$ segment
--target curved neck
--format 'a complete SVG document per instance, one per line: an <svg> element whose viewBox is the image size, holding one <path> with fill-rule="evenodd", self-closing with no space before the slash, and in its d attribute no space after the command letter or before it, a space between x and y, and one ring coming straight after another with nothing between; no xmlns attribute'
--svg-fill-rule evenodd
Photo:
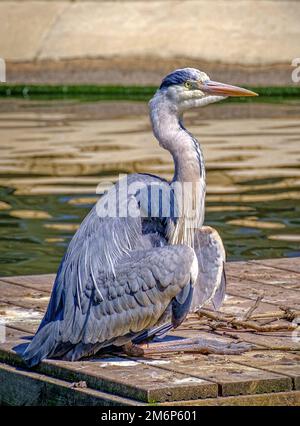
<svg viewBox="0 0 300 426"><path fill-rule="evenodd" d="M174 224L171 220L167 233L168 239L170 244L187 244L193 248L195 231L203 225L204 217L205 187L205 167L203 155L200 147L197 141L184 127L182 123L182 118L179 111L163 92L158 92L150 102L150 115L154 134L161 146L170 152L173 156L175 168L174 176L172 182L175 186L179 182L180 191L180 195L176 197L180 205L180 214Z"/></svg>
<svg viewBox="0 0 300 426"><path fill-rule="evenodd" d="M184 128L181 115L176 107L167 98L163 92L158 92L150 102L150 115L153 132L162 147L170 152L173 157L175 169L173 181L186 182L190 182L205 181L205 166L203 154L198 142L194 136Z"/></svg>

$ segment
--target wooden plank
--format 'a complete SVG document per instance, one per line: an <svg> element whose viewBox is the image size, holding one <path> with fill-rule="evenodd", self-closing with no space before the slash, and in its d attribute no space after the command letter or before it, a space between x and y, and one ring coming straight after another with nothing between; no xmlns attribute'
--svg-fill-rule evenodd
<svg viewBox="0 0 300 426"><path fill-rule="evenodd" d="M290 258L283 258L269 259L265 259L257 261L256 260L252 260L248 262L255 265L259 264L268 266L277 269L281 269L285 271L289 271L293 272L300 273L300 257L294 257Z"/></svg>
<svg viewBox="0 0 300 426"><path fill-rule="evenodd" d="M240 405L246 404L275 405L281 400L296 406L299 402L300 378L300 341L290 332L262 333L221 329L213 332L203 325L195 315L190 315L187 321L170 335L181 337L201 337L225 342L241 340L255 344L258 350L235 356L187 354L165 354L138 359L122 356L101 357L73 363L55 360L44 361L35 371L24 370L24 374L37 374L47 381L48 379L62 381L68 387L71 382L86 381L89 391L117 395L117 398L128 397L135 401L163 404L170 402L180 404L202 405L203 401L209 401L204 405L223 405L226 399L227 404ZM277 312L281 305L295 309L300 309L300 259L293 259L241 262L234 262L226 265L228 280L228 293L220 312L242 317L252 305L258 294L264 291L264 300L259 305L254 314ZM6 320L7 341L0 345L0 359L6 363L24 368L24 364L12 349L17 344L27 342L21 337L35 331L46 308L55 274L41 276L7 277L0 279L0 318ZM19 387L22 380L28 382L31 378L20 378L16 372L6 370L6 379L11 375ZM62 397L62 404L75 403L69 395Z"/></svg>
<svg viewBox="0 0 300 426"><path fill-rule="evenodd" d="M43 313L45 308L40 309L40 303L39 298L41 293L39 291L28 288L19 287L12 284L5 283L0 281L0 320L7 325L14 327L27 333L27 332L31 333L35 332L44 314ZM25 306L15 306L15 299L19 297L21 293L21 300L16 301L17 303ZM44 306L48 299L47 295L47 299L43 302ZM42 298L45 298L44 294L42 294ZM2 301L6 299L6 302ZM22 300L23 296L24 300Z"/></svg>
<svg viewBox="0 0 300 426"><path fill-rule="evenodd" d="M253 300L245 297L235 296L227 294L223 303L220 309L220 312L238 317L243 317L248 310L252 307L254 303ZM280 309L272 304L261 301L255 311L255 315L259 314L263 314L272 313L275 311L280 311Z"/></svg>
<svg viewBox="0 0 300 426"><path fill-rule="evenodd" d="M108 357L95 358L90 361L84 361L72 363L52 360L43 362L37 371L58 378L69 381L86 381L89 387L94 388L148 402L156 402L195 399L199 399L199 392L203 398L217 396L217 387L219 387L221 394L226 396L253 393L284 391L292 389L292 382L290 378L257 369L250 366L238 365L233 362L229 362L226 357L220 358L216 363L216 357L212 358L199 355L180 354L179 355L153 356L147 360L143 359L134 360L117 357ZM23 334L8 328L7 343L0 345L0 358L5 362L22 364L11 348L20 343L24 343L24 340L15 340ZM215 382L215 389L211 388Z"/></svg>
<svg viewBox="0 0 300 426"><path fill-rule="evenodd" d="M271 333L263 332L264 333L255 332L227 331L223 333L229 337L235 338L235 339L254 344L254 345L264 347L267 349L286 351L300 351L300 342L299 338L295 338L292 332L269 332Z"/></svg>
<svg viewBox="0 0 300 426"><path fill-rule="evenodd" d="M300 353L285 352L275 351L251 351L240 355L232 356L225 357L232 362L239 363L256 368L276 373L282 374L289 377L293 380L293 389L300 390ZM220 357L216 355L216 360Z"/></svg>
<svg viewBox="0 0 300 426"><path fill-rule="evenodd" d="M258 263L247 263L240 266L240 268L226 268L227 272L227 277L239 278L239 280L252 281L265 284L278 286L279 287L284 287L285 289L289 289L300 290L300 274L295 272L287 271L276 268L276 269L262 264L257 262Z"/></svg>
<svg viewBox="0 0 300 426"><path fill-rule="evenodd" d="M36 275L18 276L4 277L0 277L0 280L7 283L10 283L29 288L43 292L50 293L52 289L55 277L55 274L45 274L41 275Z"/></svg>
<svg viewBox="0 0 300 426"><path fill-rule="evenodd" d="M82 388L74 386L74 384L55 378L49 377L33 371L28 371L5 364L0 363L0 405L9 405L20 406L24 405L47 406L51 405L76 406L84 405L93 406L97 405L106 406L113 406L144 405L137 401L112 395L99 391L87 388Z"/></svg>
<svg viewBox="0 0 300 426"><path fill-rule="evenodd" d="M82 405L93 406L93 405L110 406L142 405L144 404L128 398L124 398L87 388L74 387L71 383L39 374L40 373L26 371L19 368L0 363L0 404L20 406L23 405L63 405L78 406ZM300 406L300 391L295 392L281 392L277 393L227 397L221 397L196 400L180 401L176 401L172 402L172 406L188 405L188 406L241 405L265 405L274 406L278 405L293 406ZM170 401L157 404L161 406L170 405Z"/></svg>
<svg viewBox="0 0 300 426"><path fill-rule="evenodd" d="M290 391L288 392L268 393L253 395L248 395L225 397L220 397L208 399L199 400L195 401L185 401L173 402L171 406L182 406L180 405L189 406L300 406L300 391ZM162 405L168 405L163 403Z"/></svg>
<svg viewBox="0 0 300 426"><path fill-rule="evenodd" d="M73 382L85 381L89 388L100 390L114 394L131 398L146 402L156 402L205 398L217 396L218 392L218 386L214 383L202 379L196 378L188 374L171 372L158 367L168 361L157 360L151 360L143 364L131 359L127 359L114 356L110 357L104 356L85 361L73 362L50 360L43 361L34 371L64 380ZM23 362L13 349L18 345L26 343L22 333L7 327L7 337L6 342L0 345L0 358L2 362L24 366Z"/></svg>
<svg viewBox="0 0 300 426"><path fill-rule="evenodd" d="M233 276L229 276L227 282L227 294L234 296L243 297L254 300L258 299L257 298L258 294L264 294L264 302L266 302L278 306L283 306L288 307L292 309L300 310L300 294L298 290L288 289L278 286L265 284L252 281L242 278Z"/></svg>
<svg viewBox="0 0 300 426"><path fill-rule="evenodd" d="M83 361L76 363L67 363L60 361L47 361L51 366L56 377L59 368L63 373L63 377L78 377L77 381L84 380L88 382L92 388L105 389L109 392L131 397L143 401L153 403L165 401L170 401L205 398L218 395L218 390L217 385L201 378L198 378L184 372L176 373L159 368L163 364L171 362L166 360L145 360L142 364L136 360L113 356L108 357L103 356L89 361Z"/></svg>
<svg viewBox="0 0 300 426"><path fill-rule="evenodd" d="M215 382L219 387L219 395L224 396L261 393L287 391L292 390L292 381L290 377L284 377L283 375L266 371L248 366L235 363L230 361L225 356L214 357L195 354L168 354L167 358L161 355L152 355L150 359L157 360L163 360L168 359L169 363L162 364L161 368L166 369L175 373L183 373L198 378ZM144 363L143 358L138 361Z"/></svg>
<svg viewBox="0 0 300 426"><path fill-rule="evenodd" d="M187 337L198 337L199 335L199 330L195 329L189 330L187 331L183 329L183 331L181 328L179 329L172 334L174 334L178 336ZM227 341L229 340L234 341L234 339L219 338L218 336L214 337L220 341ZM202 336L206 337L206 338L211 339L212 337L211 333L205 333L205 336L204 336L202 332ZM233 362L239 359L234 356L232 357L231 358L232 363ZM95 364L94 364L91 369L92 372L95 372L95 367L94 369ZM167 364L166 360L164 357L163 363L166 364ZM251 366L250 363L249 366ZM88 369L87 372L89 371Z"/></svg>
<svg viewBox="0 0 300 426"><path fill-rule="evenodd" d="M30 309L34 311L39 311L43 312L45 311L49 301L49 295L41 292L37 289L33 290L33 289L16 285L2 281L0 281L0 302L27 309Z"/></svg>
<svg viewBox="0 0 300 426"><path fill-rule="evenodd" d="M42 312L11 305L9 304L1 304L0 313L0 320L1 324L15 328L24 332L25 333L34 333L39 325L41 320L43 316Z"/></svg>
<svg viewBox="0 0 300 426"><path fill-rule="evenodd" d="M22 320L10 321L6 322L6 326L21 332L26 335L31 334L35 334L41 321L41 319L33 319L29 321Z"/></svg>

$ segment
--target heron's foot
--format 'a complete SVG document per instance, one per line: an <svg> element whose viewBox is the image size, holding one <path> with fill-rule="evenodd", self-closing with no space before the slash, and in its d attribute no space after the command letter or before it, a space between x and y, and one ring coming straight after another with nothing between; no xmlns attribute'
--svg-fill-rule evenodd
<svg viewBox="0 0 300 426"><path fill-rule="evenodd" d="M143 355L158 353L184 352L208 354L237 355L241 354L245 352L249 351L255 347L249 343L241 342L232 342L226 343L211 339L208 340L199 338L193 338L191 339L184 339L176 341L172 341L155 343L136 345L143 351Z"/></svg>
<svg viewBox="0 0 300 426"><path fill-rule="evenodd" d="M137 345L130 342L122 346L123 351L126 355L134 357L139 357L144 355L144 351L141 345Z"/></svg>

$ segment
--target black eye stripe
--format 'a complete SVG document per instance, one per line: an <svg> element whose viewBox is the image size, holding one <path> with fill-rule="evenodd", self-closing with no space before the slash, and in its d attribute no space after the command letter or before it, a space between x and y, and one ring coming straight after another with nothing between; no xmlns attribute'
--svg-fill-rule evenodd
<svg viewBox="0 0 300 426"><path fill-rule="evenodd" d="M194 73L187 69L183 69L181 70L177 70L164 78L160 87L160 89L167 88L172 85L176 85L183 84L187 81L190 80L196 80L199 76L195 73Z"/></svg>

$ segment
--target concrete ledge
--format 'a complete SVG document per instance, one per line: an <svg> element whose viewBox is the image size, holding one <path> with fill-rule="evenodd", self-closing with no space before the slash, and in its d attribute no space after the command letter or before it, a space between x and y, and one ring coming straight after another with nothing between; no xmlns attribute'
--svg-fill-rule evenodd
<svg viewBox="0 0 300 426"><path fill-rule="evenodd" d="M232 0L200 0L196 2L192 0L124 1L117 0L113 1L20 1L0 1L0 57L13 61L31 61L39 59L104 58L150 57L170 59L179 58L186 58L231 64L262 65L279 64L290 64L292 59L299 56L300 25L299 27L300 2L275 0L246 0L239 2Z"/></svg>
<svg viewBox="0 0 300 426"><path fill-rule="evenodd" d="M230 83L253 86L294 86L291 76L293 68L289 65L255 66L242 66L208 62L189 58L173 59L159 59L152 57L121 57L115 58L89 59L85 58L78 59L42 60L19 62L7 61L7 83L46 84L86 84L141 85L152 85L157 86L161 81L162 77L174 69L189 66L202 69L213 79Z"/></svg>

